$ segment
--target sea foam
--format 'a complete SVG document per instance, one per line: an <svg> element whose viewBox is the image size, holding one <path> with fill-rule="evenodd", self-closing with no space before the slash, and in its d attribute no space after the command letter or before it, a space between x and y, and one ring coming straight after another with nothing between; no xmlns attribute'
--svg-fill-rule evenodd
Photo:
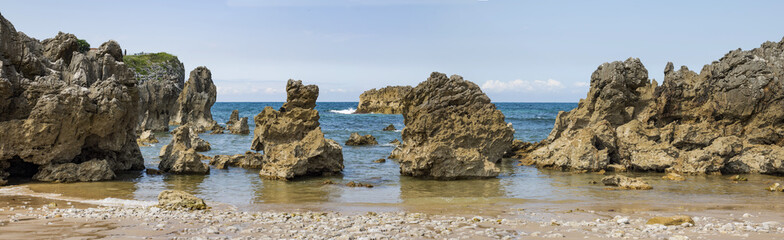
<svg viewBox="0 0 784 240"><path fill-rule="evenodd" d="M347 108L349 109L337 110L329 110L329 112L337 113L342 114L352 114L357 110L353 108Z"/></svg>

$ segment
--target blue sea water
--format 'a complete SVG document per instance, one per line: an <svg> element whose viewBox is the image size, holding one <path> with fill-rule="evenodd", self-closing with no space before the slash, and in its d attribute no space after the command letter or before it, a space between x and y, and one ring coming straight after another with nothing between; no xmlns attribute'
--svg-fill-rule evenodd
<svg viewBox="0 0 784 240"><path fill-rule="evenodd" d="M666 202L679 201L716 203L727 200L736 201L768 201L771 196L761 196L764 192L748 190L762 188L770 176L749 175L749 183L758 184L760 188L751 188L721 180L719 176L707 176L690 179L688 184L661 180L661 174L628 173L642 178L657 187L651 191L607 191L602 186L587 184L604 176L593 174L575 174L539 169L528 166L517 166L517 160L505 159L498 165L502 172L497 178L453 181L424 180L399 175L398 163L392 159L382 163L373 163L375 159L386 158L395 147L388 142L401 138L400 129L404 128L403 116L399 115L373 114L349 114L357 107L357 102L318 102L316 108L319 112L321 127L327 138L333 139L343 145L351 133L371 134L377 138L379 146L343 146L345 168L342 176L312 177L290 181L265 180L258 176L258 171L239 168L212 169L209 175L148 175L144 173L122 174L117 181L67 184L31 183L27 185L34 191L55 193L96 199L113 198L155 201L159 192L169 189L184 190L212 202L224 203L243 209L253 210L278 207L295 208L341 209L345 207L375 209L388 207L394 209L436 209L451 207L466 210L501 208L505 209L511 205L523 205L527 207L539 204L565 203L573 206L579 203L591 205L600 204L615 204L620 198L624 201ZM513 124L516 139L532 142L546 138L551 130L559 111L567 111L576 107L577 103L496 103L497 108L505 114L506 121ZM250 150L252 135L219 134L215 135L204 133L199 136L211 143L212 150L202 153L209 156L240 154ZM225 123L233 110L238 109L240 117L249 117L251 132L254 127L253 119L266 105L278 109L283 102L254 102L248 103L218 102L212 108L213 118L220 123ZM160 143L141 148L147 168L157 169L159 149L170 141L170 133L155 133ZM350 181L373 184L374 188L352 188L342 185ZM392 123L399 131L381 131ZM326 179L340 184L324 185Z"/></svg>

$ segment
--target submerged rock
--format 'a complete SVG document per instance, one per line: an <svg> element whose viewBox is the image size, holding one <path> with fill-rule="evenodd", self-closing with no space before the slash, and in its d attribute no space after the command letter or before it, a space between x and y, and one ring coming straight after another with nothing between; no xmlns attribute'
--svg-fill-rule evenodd
<svg viewBox="0 0 784 240"><path fill-rule="evenodd" d="M402 100L404 96L413 89L411 86L390 86L380 89L373 89L366 91L360 95L357 109L354 113L370 113L393 114L402 114L403 110Z"/></svg>
<svg viewBox="0 0 784 240"><path fill-rule="evenodd" d="M167 53L162 52L160 53L141 53L132 55L124 56L124 60L130 69L134 71L135 77L139 81L140 110L138 130L168 131L171 115L177 111L177 100L184 86L185 71L183 63L179 61L177 57Z"/></svg>
<svg viewBox="0 0 784 240"><path fill-rule="evenodd" d="M94 159L104 160L112 172L144 169L144 161L136 141L135 129L138 119L139 97L133 73L122 61L122 54L117 52L119 45L113 41L106 42L97 49L83 53L78 51L77 38L72 34L60 33L54 38L41 42L17 31L9 21L0 15L0 130L0 182L13 175L10 170L35 173L39 167L54 164L81 163ZM30 178L34 174L30 174L18 177Z"/></svg>
<svg viewBox="0 0 784 240"><path fill-rule="evenodd" d="M647 183L637 178L633 178L620 175L614 175L612 176L604 177L601 181L604 185L609 186L615 186L620 189L633 190L649 190L653 188Z"/></svg>
<svg viewBox="0 0 784 240"><path fill-rule="evenodd" d="M391 141L388 143L396 146L399 145L400 145L400 141L397 139L395 139Z"/></svg>
<svg viewBox="0 0 784 240"><path fill-rule="evenodd" d="M287 85L287 100L279 112L268 106L254 118L256 124L253 141L251 145L252 149L257 151L264 150L264 163L259 173L261 177L275 179L291 179L299 176L316 175L329 175L341 173L343 166L343 158L341 146L333 140L325 138L320 128L318 111L314 109L316 100L318 96L318 87L314 85L303 85L301 81L288 80Z"/></svg>
<svg viewBox="0 0 784 240"><path fill-rule="evenodd" d="M667 226L679 226L685 223L689 223L693 225L695 224L695 223L691 217L684 215L677 215L675 216L666 216L654 217L650 219L646 222L647 225L658 224L659 224Z"/></svg>
<svg viewBox="0 0 784 240"><path fill-rule="evenodd" d="M177 190L163 190L158 196L158 207L163 209L174 210L203 210L208 208L204 200L186 192Z"/></svg>
<svg viewBox="0 0 784 240"><path fill-rule="evenodd" d="M784 72L779 70L784 63L784 39L780 42L765 42L761 47L747 51L733 50L719 60L704 66L699 75L684 66L677 70L669 62L664 71L664 80L661 86L648 78L648 72L639 60L631 58L625 61L601 64L591 77L591 87L586 99L581 100L577 108L559 114L552 132L529 156L538 166L567 170L599 171L615 163L633 171L661 171L687 173L751 173L780 174L784 172L784 148L779 144L784 137L784 96Z"/></svg>
<svg viewBox="0 0 784 240"><path fill-rule="evenodd" d="M163 172L182 174L205 174L209 173L209 168L207 164L203 163L201 155L197 153L197 149L203 150L206 142L206 148L209 148L209 143L199 138L198 135L190 125L184 125L177 128L172 131L172 139L170 143L161 148L159 155L161 160L158 167Z"/></svg>
<svg viewBox="0 0 784 240"><path fill-rule="evenodd" d="M351 181L350 182L346 184L346 186L351 187L360 187L373 188L374 186L370 184L357 182Z"/></svg>
<svg viewBox="0 0 784 240"><path fill-rule="evenodd" d="M386 159L382 158L375 160L372 162L377 163L385 163L386 161Z"/></svg>
<svg viewBox="0 0 784 240"><path fill-rule="evenodd" d="M526 157L526 154L536 147L536 144L534 144L515 139L510 146L510 148L505 152L503 157L506 158L511 158L522 159Z"/></svg>
<svg viewBox="0 0 784 240"><path fill-rule="evenodd" d="M666 175L662 177L662 179L674 181L685 181L686 179L685 177L679 174L675 173L667 173Z"/></svg>
<svg viewBox="0 0 784 240"><path fill-rule="evenodd" d="M211 113L211 108L215 102L217 93L216 87L213 82L210 70L203 66L200 66L190 72L190 76L177 100L177 109L171 119L171 124L178 125L189 124L197 128L199 132L213 131L221 127L213 119Z"/></svg>
<svg viewBox="0 0 784 240"><path fill-rule="evenodd" d="M498 176L499 170L495 165L510 146L514 131L505 121L503 115L477 85L457 75L448 78L445 74L434 72L429 78L410 91L403 100L403 115L406 127L402 131L403 142L390 158L398 158L400 162L400 172L404 175L427 178L442 179L493 177Z"/></svg>
<svg viewBox="0 0 784 240"><path fill-rule="evenodd" d="M354 132L355 133L351 133L350 138L346 141L345 145L350 146L374 145L378 144L375 137L371 135L359 135L358 133Z"/></svg>
<svg viewBox="0 0 784 240"><path fill-rule="evenodd" d="M116 176L115 174L111 169L107 161L103 160L94 159L89 161L78 164L73 163L53 164L48 164L40 167L39 171L32 178L39 181L52 182L80 182L113 180Z"/></svg>
<svg viewBox="0 0 784 240"><path fill-rule="evenodd" d="M249 169L261 169L263 165L263 154L255 153L248 150L245 154L227 155L215 155L209 163L211 165L218 169L226 169L230 166L235 167L239 167Z"/></svg>

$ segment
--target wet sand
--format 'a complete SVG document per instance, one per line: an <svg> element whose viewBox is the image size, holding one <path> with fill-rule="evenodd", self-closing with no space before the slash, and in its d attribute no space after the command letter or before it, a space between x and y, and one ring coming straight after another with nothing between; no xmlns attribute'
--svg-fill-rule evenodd
<svg viewBox="0 0 784 240"><path fill-rule="evenodd" d="M226 204L208 203L216 208L205 211L165 211L151 206L104 206L32 196L0 196L0 239L95 239L104 238L127 239L258 239L297 238L308 239L331 238L339 239L388 238L413 239L431 238L442 239L549 239L556 238L579 239L762 239L784 239L784 212L780 211L784 204L774 203L767 205L738 203L728 204L712 204L625 203L617 202L578 204L561 204L530 208L512 208L502 205L461 205L444 208L433 206L402 210L397 206L390 206L367 204L357 205L349 211L330 211L336 207L329 204L316 204L299 206L270 204L270 208L258 211L240 211ZM646 225L645 221L654 216L667 216L685 214L694 218L695 226L678 226Z"/></svg>

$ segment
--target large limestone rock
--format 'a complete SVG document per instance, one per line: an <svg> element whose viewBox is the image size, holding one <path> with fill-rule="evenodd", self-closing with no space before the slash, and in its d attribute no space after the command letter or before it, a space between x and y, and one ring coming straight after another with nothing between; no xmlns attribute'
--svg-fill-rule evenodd
<svg viewBox="0 0 784 240"><path fill-rule="evenodd" d="M505 121L503 115L477 85L457 75L449 77L442 73L434 72L427 80L411 90L403 100L403 114L405 126L402 132L403 142L390 158L400 159L400 174L418 177L440 179L448 179L494 177L498 175L499 170L495 165L512 143L514 130Z"/></svg>
<svg viewBox="0 0 784 240"><path fill-rule="evenodd" d="M178 190L163 190L158 196L158 200L159 202L158 207L165 209L172 210L203 210L208 208L204 200L186 192Z"/></svg>
<svg viewBox="0 0 784 240"><path fill-rule="evenodd" d="M80 163L95 159L105 160L112 172L144 169L142 156L136 143L135 127L138 120L138 93L137 82L132 73L122 61L122 54L117 52L119 45L113 41L102 44L99 49L83 53L75 51L77 38L71 34L59 33L57 37L40 42L17 31L9 21L0 16L0 130L0 181L16 172L35 172L40 167L71 163ZM33 177L26 174L18 177Z"/></svg>
<svg viewBox="0 0 784 240"><path fill-rule="evenodd" d="M188 123L197 128L200 132L211 131L221 127L213 119L211 113L211 108L216 101L217 91L216 87L213 82L210 70L205 67L201 66L190 72L190 76L177 100L177 109L171 119L171 124L180 125Z"/></svg>
<svg viewBox="0 0 784 240"><path fill-rule="evenodd" d="M186 124L177 128L172 131L172 139L170 143L161 148L159 155L160 159L159 168L160 171L178 174L205 174L209 173L209 166L201 161L202 157L197 151L206 149L209 150L209 144L205 141L199 138L195 129L191 126Z"/></svg>
<svg viewBox="0 0 784 240"><path fill-rule="evenodd" d="M370 113L393 114L402 114L403 105L402 104L402 100L405 95L413 89L411 86L389 86L377 90L375 88L364 92L360 95L357 109L354 113Z"/></svg>
<svg viewBox="0 0 784 240"><path fill-rule="evenodd" d="M354 132L355 133L351 133L350 138L346 141L345 145L350 146L354 146L373 145L377 145L378 143L375 137L369 134L365 135L359 135L358 133Z"/></svg>
<svg viewBox="0 0 784 240"><path fill-rule="evenodd" d="M39 181L54 182L80 182L111 180L117 176L115 174L111 169L107 161L94 159L89 161L77 164L75 163L49 164L42 166L38 172L32 178Z"/></svg>
<svg viewBox="0 0 784 240"><path fill-rule="evenodd" d="M781 80L784 79L784 39L780 42L765 42L761 47L747 51L737 50L731 51L718 61L705 65L699 75L683 66L677 71L669 62L664 71L665 77L661 86L648 78L647 71L638 59L603 64L592 74L590 91L574 110L560 113L551 134L527 157L538 166L569 170L600 171L612 165L638 171L662 171L688 173L753 173L776 174L784 173L784 151L782 147L784 132L784 86Z"/></svg>
<svg viewBox="0 0 784 240"><path fill-rule="evenodd" d="M140 110L138 130L167 131L169 130L170 117L177 111L177 100L183 88L184 82L185 72L183 63L179 61L177 57L166 53L141 53L124 57L125 61L134 72L136 78L139 82Z"/></svg>
<svg viewBox="0 0 784 240"><path fill-rule="evenodd" d="M318 87L314 85L303 85L301 81L288 80L287 85L287 101L279 112L268 106L254 118L256 125L254 132L254 137L251 148L256 151L263 150L264 154L264 164L260 172L260 176L273 179L291 179L299 176L314 175L330 175L340 173L344 166L341 146L333 140L325 138L320 128L318 111L314 109L316 100L318 96Z"/></svg>

